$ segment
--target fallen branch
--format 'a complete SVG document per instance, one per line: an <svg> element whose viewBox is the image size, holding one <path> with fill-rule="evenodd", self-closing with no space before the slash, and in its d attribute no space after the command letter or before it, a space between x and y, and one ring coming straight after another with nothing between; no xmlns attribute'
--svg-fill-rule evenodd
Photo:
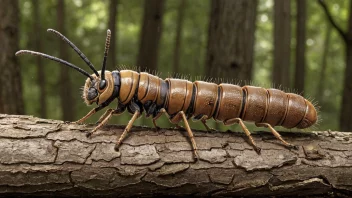
<svg viewBox="0 0 352 198"><path fill-rule="evenodd" d="M266 196L315 195L347 195L352 192L352 133L334 132L313 132L299 133L287 132L282 134L285 139L299 146L299 150L289 150L281 145L269 132L254 133L254 139L263 150L259 156L248 143L244 133L207 132L195 131L195 139L198 144L200 159L195 162L189 141L186 132L166 129L156 132L148 128L135 127L120 147L120 152L114 152L114 143L117 137L122 133L123 127L110 125L97 132L91 139L86 138L85 132L92 129L92 125L79 125L53 120L47 120L28 116L8 115L0 114L0 195L54 195L69 196L73 195L136 196L186 195L209 196Z"/></svg>

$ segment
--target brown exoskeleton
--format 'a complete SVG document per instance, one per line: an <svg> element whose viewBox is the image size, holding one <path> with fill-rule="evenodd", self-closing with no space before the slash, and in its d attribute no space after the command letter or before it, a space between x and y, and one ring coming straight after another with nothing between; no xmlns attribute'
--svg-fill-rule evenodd
<svg viewBox="0 0 352 198"><path fill-rule="evenodd" d="M61 38L71 46L74 50L94 72L92 75L78 67L61 59L37 52L25 50L18 51L15 55L28 54L35 55L50 59L75 69L84 75L88 77L84 85L83 97L87 105L95 103L99 106L90 111L86 116L77 121L77 123L82 123L88 118L108 105L117 98L118 106L116 109L108 109L100 118L97 126L86 136L90 136L94 132L107 123L112 116L122 113L126 109L133 114L122 135L118 138L115 149L117 149L126 135L130 130L135 120L145 111L147 116L152 115L154 127L158 128L156 121L163 113L168 114L171 122L177 124L182 120L190 137L195 156L198 157L197 150L197 146L188 122L191 117L196 120L201 120L205 127L209 130L206 121L211 118L224 123L225 125L240 124L256 151L260 153L260 149L255 143L243 121L248 121L253 122L258 126L268 127L275 137L281 141L286 147L293 147L295 146L283 140L279 133L272 127L277 126L282 126L286 128L307 128L313 125L317 120L317 113L312 103L301 96L293 93L288 93L275 89L267 89L259 87L249 86L241 86L230 84L218 84L201 81L191 82L187 80L168 78L164 80L156 76L143 72L138 72L130 70L116 70L111 72L105 70L106 60L108 53L110 42L110 32L108 29L107 34L102 70L98 72L87 58L76 46L60 33L54 30L50 29L47 31L53 33Z"/></svg>

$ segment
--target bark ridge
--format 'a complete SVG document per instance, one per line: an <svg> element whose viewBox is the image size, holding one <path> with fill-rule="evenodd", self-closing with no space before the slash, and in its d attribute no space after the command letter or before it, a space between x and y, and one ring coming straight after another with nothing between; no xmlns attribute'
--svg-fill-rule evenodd
<svg viewBox="0 0 352 198"><path fill-rule="evenodd" d="M199 150L200 160L194 161L192 149L185 131L163 129L157 132L145 127L134 127L120 148L119 152L114 152L114 143L123 130L124 126L109 125L100 130L89 140L84 134L95 125L80 125L54 120L42 119L29 116L8 115L0 114L0 195L16 194L27 195L57 195L70 196L75 195L123 196L159 196L172 195L183 196L188 195L226 197L231 196L265 196L322 195L347 196L352 193L352 133L324 131L299 133L295 132L282 132L283 138L299 146L299 150L289 150L282 146L269 132L257 132L253 135L256 142L263 150L259 156L248 143L244 134L235 132L212 132L194 131Z"/></svg>

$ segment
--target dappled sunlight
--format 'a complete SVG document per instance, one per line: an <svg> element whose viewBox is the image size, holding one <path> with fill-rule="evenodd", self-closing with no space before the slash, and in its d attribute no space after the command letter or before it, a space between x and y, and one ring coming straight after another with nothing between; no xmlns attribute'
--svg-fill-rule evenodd
<svg viewBox="0 0 352 198"><path fill-rule="evenodd" d="M322 121L320 127L338 129L338 116L341 106L343 83L342 75L345 67L344 56L344 44L337 32L332 28L328 52L326 59L327 64L324 81L320 83L320 77L324 51L327 29L332 27L326 19L325 13L317 3L307 3L306 59L305 89L303 95L313 97L321 107L321 113ZM98 69L101 65L103 55L104 39L109 13L107 1L79 0L67 1L66 18L67 37L74 42ZM180 49L178 76L188 76L192 79L199 75L202 79L207 79L205 66L207 57L209 14L211 5L200 0L187 3L184 13L185 17L182 32ZM272 83L272 72L274 43L273 34L274 21L273 14L274 0L259 0L258 6L254 48L253 71L252 79L247 80L251 85L280 88L284 90L294 90L290 88ZM117 9L117 32L112 31L112 34L116 34L116 55L117 65L107 64L110 71L120 66L131 68L135 66L143 67L143 65L136 65L136 61L139 51L141 26L143 17L143 1L135 0L120 0ZM162 78L174 75L173 69L174 49L176 34L179 1L166 1L161 31L162 31L159 47L158 68L154 73L158 72ZM38 115L40 104L37 103L40 91L35 79L37 74L35 58L23 57L20 61L23 72L23 94L27 114ZM41 31L43 51L49 54L57 56L59 43L61 41L46 33L46 28L56 28L56 1L43 1L41 3L42 27ZM60 68L57 64L44 60L45 71L48 75L46 88L48 96L48 118L60 119L62 115L60 104L58 88L60 84L59 79ZM20 48L33 48L33 9L32 2L28 0L20 0L21 23ZM326 2L330 9L332 14L336 21L343 29L347 29L348 11L348 1L339 0ZM76 119L90 110L81 102L79 89L83 84L85 79L71 71L73 96L76 101L75 114ZM292 75L294 70L295 62L295 48L296 40L295 35L296 7L292 4L291 19L292 23L291 56L290 66ZM69 56L69 61L83 68L88 69L67 45L66 50ZM323 87L322 98L316 98L318 86ZM121 120L128 120L128 115L121 115ZM136 121L142 123L151 126L150 121ZM238 79L224 80L226 81L239 82ZM216 126L213 121L210 126Z"/></svg>

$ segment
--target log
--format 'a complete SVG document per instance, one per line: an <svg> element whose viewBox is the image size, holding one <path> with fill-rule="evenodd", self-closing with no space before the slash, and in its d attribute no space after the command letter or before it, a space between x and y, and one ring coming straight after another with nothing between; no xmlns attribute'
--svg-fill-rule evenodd
<svg viewBox="0 0 352 198"><path fill-rule="evenodd" d="M42 119L30 116L0 114L0 196L10 195L31 196L118 196L122 197L139 196L213 196L217 197L278 196L350 196L352 192L352 133L329 131L305 132L280 132L286 140L299 146L299 150L290 150L285 147L268 132L255 132L252 137L263 150L260 155L255 152L242 132L214 132L194 131L195 139L198 144L200 159L194 160L191 146L186 132L173 129L162 129L158 131L144 127L134 127L121 146L118 152L114 151L114 144L125 126L107 125L88 139L85 134L95 125L79 125L56 120Z"/></svg>

